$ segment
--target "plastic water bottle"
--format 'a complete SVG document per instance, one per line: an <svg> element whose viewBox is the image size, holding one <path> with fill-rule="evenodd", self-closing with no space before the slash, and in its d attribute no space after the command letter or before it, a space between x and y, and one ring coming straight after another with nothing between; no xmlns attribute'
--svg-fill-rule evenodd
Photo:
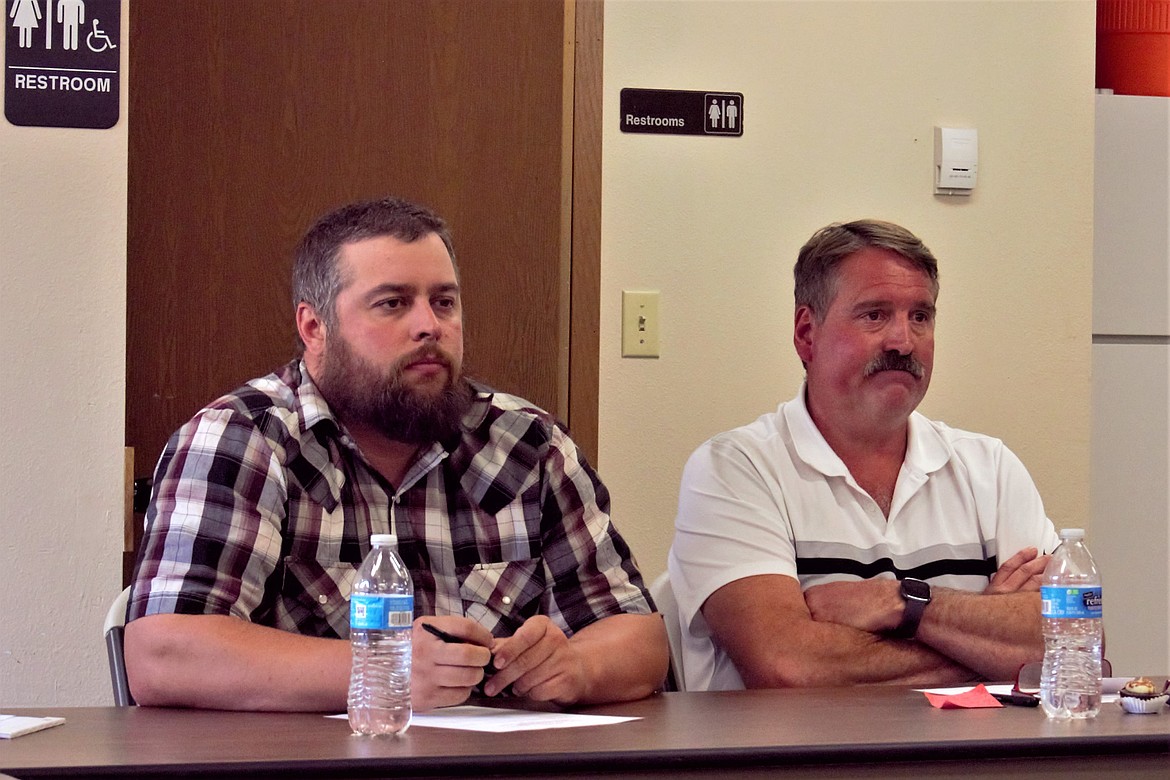
<svg viewBox="0 0 1170 780"><path fill-rule="evenodd" d="M376 534L371 537L372 549L359 568L350 601L350 629L352 664L348 698L348 719L353 733L363 735L401 734L408 728L412 715L410 692L413 606L413 586L410 574L398 554L396 536L392 534Z"/></svg>
<svg viewBox="0 0 1170 780"><path fill-rule="evenodd" d="M1065 529L1060 532L1062 543L1053 554L1045 570L1041 587L1043 629L1045 648L1041 677L1040 700L1047 717L1057 719L1094 718L1100 710L1102 682L1102 590L1100 576L1091 555L1083 542L1083 529Z"/></svg>

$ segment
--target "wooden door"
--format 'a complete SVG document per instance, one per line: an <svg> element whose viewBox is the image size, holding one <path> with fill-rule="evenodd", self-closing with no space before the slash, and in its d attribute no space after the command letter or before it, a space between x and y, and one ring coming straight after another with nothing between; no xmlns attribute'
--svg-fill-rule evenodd
<svg viewBox="0 0 1170 780"><path fill-rule="evenodd" d="M293 357L295 338L288 286L291 250L308 225L326 210L355 199L391 194L429 204L452 225L464 288L467 371L497 387L518 393L567 420L588 455L596 457L596 429L600 155L601 3L530 0L135 0L130 6L127 444L135 448L135 475L149 476L168 436L202 405L250 378L264 374Z"/></svg>

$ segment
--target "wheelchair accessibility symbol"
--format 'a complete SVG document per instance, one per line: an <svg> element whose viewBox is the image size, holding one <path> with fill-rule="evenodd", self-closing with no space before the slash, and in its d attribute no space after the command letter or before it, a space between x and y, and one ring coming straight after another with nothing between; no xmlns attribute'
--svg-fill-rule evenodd
<svg viewBox="0 0 1170 780"><path fill-rule="evenodd" d="M92 52L97 53L117 48L105 32L99 29L99 20L95 18L92 22L92 30L87 36L86 42L88 47Z"/></svg>

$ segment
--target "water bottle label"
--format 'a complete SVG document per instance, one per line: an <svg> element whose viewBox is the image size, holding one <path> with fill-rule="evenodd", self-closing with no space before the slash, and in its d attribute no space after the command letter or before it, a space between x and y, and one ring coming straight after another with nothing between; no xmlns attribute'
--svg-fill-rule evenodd
<svg viewBox="0 0 1170 780"><path fill-rule="evenodd" d="M1041 586L1042 618L1087 618L1100 619L1102 615L1102 587L1079 587Z"/></svg>
<svg viewBox="0 0 1170 780"><path fill-rule="evenodd" d="M350 605L350 630L381 630L410 628L413 618L413 595L352 594Z"/></svg>

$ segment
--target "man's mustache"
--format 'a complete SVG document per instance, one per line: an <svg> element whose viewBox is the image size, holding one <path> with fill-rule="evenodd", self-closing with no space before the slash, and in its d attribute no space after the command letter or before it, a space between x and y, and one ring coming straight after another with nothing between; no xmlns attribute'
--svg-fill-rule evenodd
<svg viewBox="0 0 1170 780"><path fill-rule="evenodd" d="M422 361L435 362L442 364L450 373L453 369L450 358L435 346L430 344L426 344L394 361L393 370L398 374L411 364Z"/></svg>
<svg viewBox="0 0 1170 780"><path fill-rule="evenodd" d="M925 370L921 363L911 354L903 355L895 351L886 351L876 356L866 365L864 375L868 377L883 371L904 371L919 379L924 378Z"/></svg>

